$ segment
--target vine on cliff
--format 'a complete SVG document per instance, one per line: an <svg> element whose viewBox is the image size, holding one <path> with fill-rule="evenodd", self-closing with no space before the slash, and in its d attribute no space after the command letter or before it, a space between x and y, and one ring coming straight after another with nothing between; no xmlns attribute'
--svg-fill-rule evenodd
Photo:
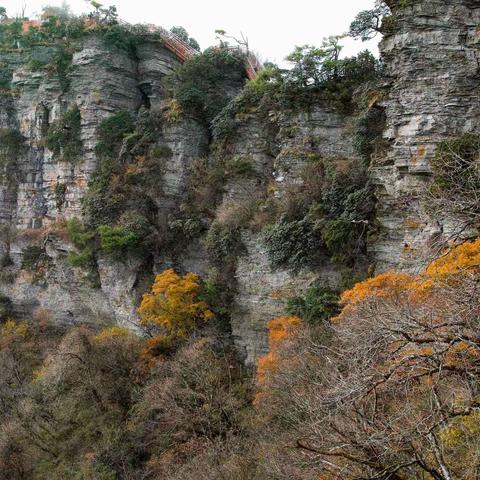
<svg viewBox="0 0 480 480"><path fill-rule="evenodd" d="M81 159L83 144L81 138L81 112L76 104L68 110L54 123L50 126L46 136L45 143L49 150L51 150L55 158L66 162L75 163Z"/></svg>

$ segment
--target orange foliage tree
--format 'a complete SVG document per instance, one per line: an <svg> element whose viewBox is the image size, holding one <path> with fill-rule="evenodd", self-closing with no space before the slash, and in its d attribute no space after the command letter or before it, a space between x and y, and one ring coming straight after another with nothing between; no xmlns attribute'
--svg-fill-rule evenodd
<svg viewBox="0 0 480 480"><path fill-rule="evenodd" d="M359 283L341 296L342 312L330 323L331 335L324 340L312 327L301 327L292 337L283 327L278 330L279 343L275 343L276 329L271 330L271 352L259 362L259 382L262 389L260 405L270 432L268 449L278 454L268 467L281 478L290 467L303 473L314 472L309 478L321 478L326 475L347 479L393 479L434 478L438 480L477 479L480 471L480 431L478 427L480 386L480 239L452 248L418 275L388 272Z"/></svg>
<svg viewBox="0 0 480 480"><path fill-rule="evenodd" d="M282 344L295 335L302 323L301 318L294 316L283 316L269 321L267 326L269 331L269 353L258 360L257 369L257 383L260 387L265 386L273 371L278 367L279 359L279 351L281 348ZM258 394L257 400L261 399L261 394Z"/></svg>
<svg viewBox="0 0 480 480"><path fill-rule="evenodd" d="M466 278L475 277L480 270L480 239L475 241L467 242L447 251L444 255L430 264L421 275L417 275L395 272L388 272L358 283L351 289L343 293L340 299L343 310L335 320L340 320L350 314L357 306L361 306L369 299L390 299L404 297L408 297L411 302L426 302L427 295L438 289L456 285Z"/></svg>

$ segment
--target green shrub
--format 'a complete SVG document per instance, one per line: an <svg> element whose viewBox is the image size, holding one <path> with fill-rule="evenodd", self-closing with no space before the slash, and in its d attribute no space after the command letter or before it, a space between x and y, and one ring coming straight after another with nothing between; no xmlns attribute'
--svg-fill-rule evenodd
<svg viewBox="0 0 480 480"><path fill-rule="evenodd" d="M303 183L294 187L277 201L276 223L267 228L263 238L273 268L282 267L291 268L295 270L316 262L323 256L329 256L333 261L351 266L365 254L367 235L371 225L375 207L374 189L367 177L365 165L355 160L350 163L342 161L339 168L335 159L316 159L307 163L302 173Z"/></svg>
<svg viewBox="0 0 480 480"><path fill-rule="evenodd" d="M48 131L46 141L46 145L52 152L54 156L68 162L75 163L81 157L83 145L81 139L81 116L79 108L75 105L64 113L64 114L58 121L51 125Z"/></svg>
<svg viewBox="0 0 480 480"><path fill-rule="evenodd" d="M111 49L115 48L126 51L130 55L133 57L135 55L136 47L138 44L138 38L134 35L127 29L120 25L114 25L107 29L106 29L103 35L103 38L107 47Z"/></svg>
<svg viewBox="0 0 480 480"><path fill-rule="evenodd" d="M287 302L286 313L289 315L297 316L306 322L312 324L318 324L326 321L338 314L340 310L338 304L339 297L338 293L328 287L320 286L315 286L307 290L304 296L291 298Z"/></svg>
<svg viewBox="0 0 480 480"><path fill-rule="evenodd" d="M46 65L46 64L37 59L33 59L29 61L28 65L28 69L32 71L39 71L43 69Z"/></svg>
<svg viewBox="0 0 480 480"><path fill-rule="evenodd" d="M195 218L177 218L168 222L169 229L173 231L176 237L181 236L188 240L198 238L201 233L205 230L205 226L203 224L199 219Z"/></svg>
<svg viewBox="0 0 480 480"><path fill-rule="evenodd" d="M331 220L341 217L353 221L367 221L371 218L375 203L373 193L373 188L366 175L365 171L360 170L356 171L354 164L348 172L339 172L334 168L327 168L327 173L324 185L321 194L321 207L327 218Z"/></svg>
<svg viewBox="0 0 480 480"><path fill-rule="evenodd" d="M44 248L37 246L26 246L22 251L22 259L21 268L26 271L35 272L41 267L47 265L50 259L47 254Z"/></svg>
<svg viewBox="0 0 480 480"><path fill-rule="evenodd" d="M158 185L163 172L159 161L149 158L138 158L136 162L125 164L109 157L102 157L88 185L89 189L82 200L82 212L87 225L92 228L97 228L102 225L124 224L119 218L124 214L128 214L136 225L141 218L142 228L138 225L134 228L145 233L156 219L157 206L154 199L158 192ZM145 223L150 225L146 228Z"/></svg>
<svg viewBox="0 0 480 480"><path fill-rule="evenodd" d="M231 317L232 313L235 308L235 296L237 291L236 278L236 257L230 257L227 262L222 261L208 271L208 276L204 281L202 285L202 291L199 298L203 301L207 303L215 315L215 326L227 332L231 332Z"/></svg>
<svg viewBox="0 0 480 480"><path fill-rule="evenodd" d="M327 168L325 183L322 192L320 207L323 213L321 232L322 239L334 262L352 266L358 258L365 253L367 236L374 215L375 205L374 189L362 168L357 169L354 163L347 172L340 172L333 168Z"/></svg>
<svg viewBox="0 0 480 480"><path fill-rule="evenodd" d="M137 233L124 227L118 226L113 227L108 225L101 225L98 230L100 235L100 242L102 250L108 253L121 253L134 248L138 247L141 239Z"/></svg>
<svg viewBox="0 0 480 480"><path fill-rule="evenodd" d="M67 257L67 261L69 265L76 268L80 268L86 271L86 279L89 285L93 288L100 288L100 282L98 270L95 258L95 252L97 248L96 232L92 230L87 229L76 217L67 222L67 230L71 241L79 251L77 252L70 252Z"/></svg>
<svg viewBox="0 0 480 480"><path fill-rule="evenodd" d="M94 259L94 252L92 247L87 247L77 253L70 252L68 255L67 260L70 266L74 267L83 268L87 268L91 266Z"/></svg>
<svg viewBox="0 0 480 480"><path fill-rule="evenodd" d="M237 88L240 89L245 81L244 58L240 52L226 48L210 48L188 60L167 79L167 85L184 113L191 116L209 126L213 120L228 103Z"/></svg>
<svg viewBox="0 0 480 480"><path fill-rule="evenodd" d="M205 246L211 260L216 263L223 262L230 260L242 253L244 249L244 247L241 241L240 232L239 228L233 229L231 226L225 225L220 222L215 221L211 226L205 240Z"/></svg>
<svg viewBox="0 0 480 480"><path fill-rule="evenodd" d="M135 130L135 119L133 114L127 111L121 111L103 120L100 124L97 130L98 142L95 148L96 154L100 156L106 156L113 157L117 156L121 148L124 137Z"/></svg>
<svg viewBox="0 0 480 480"><path fill-rule="evenodd" d="M94 258L95 232L85 228L77 218L73 218L67 222L67 229L70 239L77 249L80 251L76 253L71 252L68 256L68 262L72 267L88 268L95 269Z"/></svg>
<svg viewBox="0 0 480 480"><path fill-rule="evenodd" d="M53 55L53 60L51 64L51 69L58 75L63 91L66 91L69 85L69 81L67 76L70 71L72 67L73 53L71 49L65 46L61 45Z"/></svg>
<svg viewBox="0 0 480 480"><path fill-rule="evenodd" d="M67 185L63 183L58 182L55 184L54 191L55 201L57 209L60 210L63 206L65 202L66 199Z"/></svg>
<svg viewBox="0 0 480 480"><path fill-rule="evenodd" d="M88 190L82 200L82 211L84 219L89 227L95 228L103 224L109 224L115 222L122 209L121 197L117 195L112 191L111 184L112 175L120 173L121 167L118 161L110 157L105 156L100 158L96 168L88 184Z"/></svg>
<svg viewBox="0 0 480 480"><path fill-rule="evenodd" d="M73 218L67 222L67 229L70 239L74 245L78 248L84 248L90 244L94 238L95 234L94 232L85 228L82 224L79 219Z"/></svg>
<svg viewBox="0 0 480 480"><path fill-rule="evenodd" d="M386 120L385 110L375 107L370 109L358 119L356 127L357 129L354 141L355 147L357 151L362 157L367 165L369 165L372 155L378 151L383 146L383 140L382 135L385 128Z"/></svg>
<svg viewBox="0 0 480 480"><path fill-rule="evenodd" d="M318 261L324 247L319 226L317 223L307 216L299 220L287 222L282 219L277 223L267 228L264 233L263 239L270 261L272 268L286 267L295 270L314 264Z"/></svg>
<svg viewBox="0 0 480 480"><path fill-rule="evenodd" d="M334 262L344 264L350 264L354 262L357 256L360 256L363 251L362 234L362 230L366 230L366 226L360 226L344 218L339 218L327 221L322 229L322 239L326 246ZM363 241L367 240L364 237Z"/></svg>
<svg viewBox="0 0 480 480"><path fill-rule="evenodd" d="M333 75L325 83L321 88L326 99L334 105L341 113L348 114L352 113L354 109L352 102L353 93L360 85L375 81L380 77L381 71L381 66L378 61L368 50L364 50L354 57L350 57L338 60L338 65L333 70Z"/></svg>
<svg viewBox="0 0 480 480"><path fill-rule="evenodd" d="M43 20L41 28L31 25L28 31L22 33L19 39L19 43L24 47L30 47L41 44L42 45L48 44L56 46L66 44L73 40L80 38L86 33L83 20L81 18L70 15L66 16L49 15Z"/></svg>
<svg viewBox="0 0 480 480"><path fill-rule="evenodd" d="M130 57L135 58L138 45L145 41L145 38L148 37L149 41L154 41L161 44L163 41L160 35L148 31L148 28L143 25L129 25L113 24L103 28L103 38L106 46L110 49L117 49L125 51Z"/></svg>

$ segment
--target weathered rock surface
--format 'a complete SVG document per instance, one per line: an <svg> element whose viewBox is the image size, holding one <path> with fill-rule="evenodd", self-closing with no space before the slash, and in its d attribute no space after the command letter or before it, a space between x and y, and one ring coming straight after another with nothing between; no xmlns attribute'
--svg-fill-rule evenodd
<svg viewBox="0 0 480 480"><path fill-rule="evenodd" d="M4 261L0 291L10 297L18 317L47 314L62 323L113 322L134 326L139 299L155 272L171 267L206 275L211 267L202 237L194 238L174 254L157 248L148 259L98 257L97 288L84 271L68 265L67 256L74 248L57 228L60 220L81 216L81 201L97 162L95 151L97 127L103 119L120 110L136 112L143 106L161 111L164 106L161 79L180 62L154 40L138 46L136 59L124 51L107 48L100 37L90 35L79 43L67 81L53 74L28 69L28 59L22 52L5 54L4 60L13 71L12 95L0 94L0 129L15 128L27 139L18 156L14 182L4 181L0 186L0 252ZM383 136L388 146L383 155L376 155L370 170L376 186L378 231L369 246L377 271L396 269L419 270L435 251L455 234L456 223L446 216L433 219L426 207L426 191L431 178L430 162L440 141L469 132L478 132L480 124L480 32L480 6L477 1L416 0L402 7L393 5L396 17L395 31L384 38L381 48L386 70L383 88L372 95L373 102L386 111L386 127ZM216 221L227 223L229 219L243 215L246 207L260 217L264 214L259 207L268 194L278 198L291 188L301 184L304 167L315 156L341 160L357 158L354 143L354 116L344 116L326 103L319 102L308 111L273 112L267 118L254 110L237 116L227 158L252 166L249 175L232 175L224 187L223 199L216 209ZM249 365L267 350L266 322L284 312L286 298L300 294L317 281L339 286L343 272L328 260L298 272L271 268L260 233L253 225L241 232L244 251L237 259L234 272L236 289L231 325L233 340ZM155 200L160 222L166 226L183 202L191 162L207 156L214 163L215 155L209 151L210 133L191 118L175 123L165 123L154 142L170 151ZM45 146L44 130L75 104L81 112L82 155L77 163L58 160ZM22 269L23 250L31 245L44 248L48 258L40 271L34 274ZM49 48L37 48L31 55L43 59L53 55ZM58 204L55 192L57 184L65 185L65 202ZM236 92L227 83L225 87L230 96ZM239 85L242 79L233 79L232 85Z"/></svg>
<svg viewBox="0 0 480 480"><path fill-rule="evenodd" d="M325 102L317 105L308 112L284 112L275 119L270 119L276 126L260 121L257 114L242 115L236 120L235 139L229 146L229 153L233 159L247 159L253 164L254 178L241 178L230 181L226 188L222 203L218 209L217 217L221 220L231 211L241 214L240 206L244 208L249 205L254 209L256 204L273 191L275 196L280 196L289 189L303 183L302 173L306 165L315 157L351 159L356 156L350 126L351 119L341 115ZM262 238L262 234L246 230L242 234L242 242L246 251L238 259L235 278L236 282L235 303L231 320L233 340L247 364L253 364L258 357L266 353L268 349L267 334L267 322L284 313L287 298L300 295L311 286L319 282L334 287L341 283L342 269L334 266L327 257L322 263L296 273L286 269L272 269Z"/></svg>
<svg viewBox="0 0 480 480"><path fill-rule="evenodd" d="M47 312L53 320L65 323L100 322L116 321L122 324L133 324L136 320L136 309L141 289L147 288L138 280L145 277L144 265L137 259L128 259L124 262L108 258L98 260L100 287L95 288L83 272L68 265L67 254L75 248L66 241L47 234L49 228L66 219L81 217L81 201L97 162L94 148L97 142L97 127L103 119L119 111L135 112L143 105L159 108L162 96L160 82L180 62L157 42L146 42L139 47L137 58L132 58L123 50L107 47L100 36L89 35L78 44L67 79L63 83L58 76L44 71L31 71L28 67L29 58L25 53L11 54L5 59L13 71L12 88L16 94L0 96L0 128L18 129L27 141L17 158L15 187L9 181L0 186L0 221L8 232L18 230L19 234L2 239L2 255L11 257L13 265L3 270L13 283L2 284L2 291L12 299L17 316L30 317L40 310ZM158 202L166 216L180 196L188 163L206 153L208 134L191 120L168 126L158 142L168 146L172 152L171 161L166 165L164 185L160 185ZM45 130L73 105L78 106L81 117L81 136L83 147L80 157L75 163L66 162L54 156L45 146ZM21 270L23 250L31 245L45 247L50 259L40 276ZM65 185L65 200L59 206L54 189L58 184ZM31 55L51 55L52 52L34 50ZM152 267L145 270L152 275Z"/></svg>
<svg viewBox="0 0 480 480"><path fill-rule="evenodd" d="M380 46L386 67L386 75L389 80L388 95L382 104L386 108L387 126L384 136L391 146L385 158L380 159L371 169L377 186L378 207L377 216L381 229L378 239L372 244L378 270L398 269L419 270L445 242L457 233L453 226L460 224L445 217L432 219L426 210L426 190L431 176L430 161L440 141L469 132L478 132L480 124L479 68L480 48L480 6L478 2L465 0L452 2L418 0L403 8L393 6L397 17L395 33L385 37Z"/></svg>

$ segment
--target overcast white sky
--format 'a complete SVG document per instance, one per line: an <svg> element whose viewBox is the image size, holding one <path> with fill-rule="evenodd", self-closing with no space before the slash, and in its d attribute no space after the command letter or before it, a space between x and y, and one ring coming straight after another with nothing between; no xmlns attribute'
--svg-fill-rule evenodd
<svg viewBox="0 0 480 480"><path fill-rule="evenodd" d="M348 30L350 22L360 10L371 8L375 0L235 0L174 0L170 1L150 0L104 0L104 5L116 5L121 18L131 23L152 23L168 28L178 25L184 26L193 37L197 39L203 49L215 43L215 29L222 29L237 36L241 31L248 37L250 48L258 52L263 60L269 60L279 63L293 50L294 46L307 44L320 45L323 37L342 33ZM22 10L22 6L26 4L26 13L30 16L41 11L42 5L61 5L63 0L0 0L0 5L5 6L8 14L12 16ZM376 54L378 39L364 43L346 39L344 54L353 55L366 48ZM86 0L71 0L67 2L75 13L82 13L91 10Z"/></svg>

